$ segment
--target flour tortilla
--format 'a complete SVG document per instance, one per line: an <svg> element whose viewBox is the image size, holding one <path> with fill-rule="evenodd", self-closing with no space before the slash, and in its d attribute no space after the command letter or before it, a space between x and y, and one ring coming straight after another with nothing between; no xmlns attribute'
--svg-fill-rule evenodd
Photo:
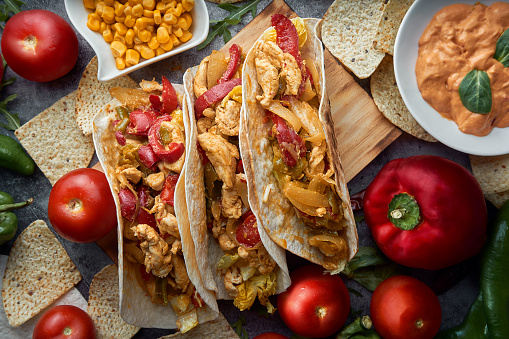
<svg viewBox="0 0 509 339"><path fill-rule="evenodd" d="M84 136L79 129L74 117L76 90L62 98L15 131L16 136L41 170L53 186L59 178L70 171L75 169L87 167L92 159L94 152L94 148L93 141L91 136Z"/></svg>
<svg viewBox="0 0 509 339"><path fill-rule="evenodd" d="M2 293L3 305L9 324L16 327L21 325L36 315L75 286L81 279L81 275L58 240L43 220L37 220L27 227L19 236L11 249L3 278Z"/></svg>
<svg viewBox="0 0 509 339"><path fill-rule="evenodd" d="M122 105L114 98L98 112L94 120L93 138L99 160L105 172L116 203L118 224L118 246L120 314L127 323L140 327L150 327L170 329L176 328L176 322L177 318L171 306L166 307L152 303L149 297L137 282L136 273L137 268L123 256L123 219L121 215L119 199L117 194L120 188L118 180L114 178L115 168L119 157L116 145L116 140L111 122L116 119L115 107ZM188 231L185 227L187 216L183 215L181 205L186 203L180 201L185 194L181 181L185 181L185 173L180 174L175 193L175 207L176 215L182 240L182 249L186 263L187 272L192 283L207 305L198 310L198 323L203 323L216 318L218 314L217 304L211 292L206 290L201 280L200 274L193 257L189 257L190 253L188 249L194 245L189 243ZM187 123L187 107L183 101L184 95L183 86L173 84L182 105L185 126ZM186 149L188 148L189 138L186 132Z"/></svg>
<svg viewBox="0 0 509 339"><path fill-rule="evenodd" d="M251 206L259 206L253 210L258 213L257 217L261 222L269 235L277 244L295 254L319 265L323 265L324 257L320 250L308 243L308 236L310 229L299 217L293 206L279 189L277 181L272 173L273 152L269 140L268 134L273 125L265 120L264 109L256 99L256 95L261 95L262 90L258 83L254 61L254 51L256 46L264 43L264 34L247 55L243 69L243 113L241 117L241 126L245 126L246 130L247 150L242 148L242 155L251 158L252 171L246 171ZM341 198L347 224L340 234L346 241L348 245L348 256L337 263L338 267L331 273L337 273L343 270L346 264L357 252L358 244L358 239L354 217L350 204L350 199L339 155L333 128L333 124L326 90L323 48L315 30L320 22L316 19L304 19L308 34L307 41L301 49L302 58L314 60L320 76L320 102L319 117L325 132L329 155L332 160L331 166L334 170L339 199ZM261 198L269 187L270 193L266 202Z"/></svg>
<svg viewBox="0 0 509 339"><path fill-rule="evenodd" d="M138 87L135 81L126 75L105 82L101 82L97 79L98 63L95 55L89 63L86 68L79 83L76 96L75 118L82 133L87 136L92 134L93 120L96 113L107 103L113 99L109 93L109 89L115 87L121 87L134 88Z"/></svg>
<svg viewBox="0 0 509 339"><path fill-rule="evenodd" d="M432 142L438 141L426 131L414 118L407 108L402 98L396 83L393 64L393 56L387 55L383 60L371 77L370 82L371 92L375 103L383 115L392 123L406 132L420 139Z"/></svg>
<svg viewBox="0 0 509 339"><path fill-rule="evenodd" d="M186 173L185 190L187 197L187 209L192 216L190 229L195 245L195 252L199 268L206 288L216 293L217 299L231 300L232 298L225 289L223 276L217 268L217 264L225 253L221 248L216 240L209 232L206 222L206 209L204 175L204 168L197 147L197 138L198 134L194 110L195 97L193 87L194 78L197 72L198 66L187 70L184 76L184 83L189 109L189 144L189 148L186 155ZM257 206L251 204L251 208L258 221L257 225L261 240L264 246L279 267L277 271L277 286L276 293L280 293L286 290L291 283L284 249L277 245L268 235L258 219ZM245 170L250 161L248 155L244 155L245 145L245 132L242 125L240 126L239 141L240 151Z"/></svg>
<svg viewBox="0 0 509 339"><path fill-rule="evenodd" d="M217 319L211 321L200 325L190 331L183 334L179 332L171 335L161 337L158 339L200 339L204 338L225 339L238 339L239 337L236 333L232 328L224 316L220 313Z"/></svg>
<svg viewBox="0 0 509 339"><path fill-rule="evenodd" d="M376 49L373 44L382 15L385 4L385 0L360 0L356 1L344 0L336 0L329 8L324 16L321 32L322 40L324 44L330 51L344 66L358 77L362 79L369 77L375 70L384 57L385 53Z"/></svg>
<svg viewBox="0 0 509 339"><path fill-rule="evenodd" d="M485 194L485 198L492 203L498 208L500 208L505 201L508 200L509 200L509 190L507 191L502 192L498 193L495 193Z"/></svg>
<svg viewBox="0 0 509 339"><path fill-rule="evenodd" d="M474 177L476 178L485 194L501 193L509 190L509 154L504 155L494 156L482 156L470 155L470 161Z"/></svg>
<svg viewBox="0 0 509 339"><path fill-rule="evenodd" d="M97 338L132 338L138 332L140 328L126 323L120 316L119 307L119 302L118 269L116 265L112 264L105 267L98 273L94 277L90 285L88 305L87 312L93 320L97 333Z"/></svg>
<svg viewBox="0 0 509 339"><path fill-rule="evenodd" d="M384 9L375 37L374 45L376 49L394 56L394 47L396 36L402 21L406 13L415 0L389 0Z"/></svg>

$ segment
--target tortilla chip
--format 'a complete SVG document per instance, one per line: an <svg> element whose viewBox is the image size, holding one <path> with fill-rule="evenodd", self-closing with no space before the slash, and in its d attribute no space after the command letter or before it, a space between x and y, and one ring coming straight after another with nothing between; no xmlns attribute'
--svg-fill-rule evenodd
<svg viewBox="0 0 509 339"><path fill-rule="evenodd" d="M435 142L438 141L421 127L408 110L402 98L396 83L393 64L393 56L387 55L383 60L371 78L370 82L371 92L376 105L385 117L392 123L400 128L404 131L420 139L427 141Z"/></svg>
<svg viewBox="0 0 509 339"><path fill-rule="evenodd" d="M406 13L415 0L389 0L385 7L379 24L374 43L375 48L385 53L392 55L394 55L394 45L397 33L404 17Z"/></svg>
<svg viewBox="0 0 509 339"><path fill-rule="evenodd" d="M115 87L138 88L138 84L127 75L101 83L97 78L98 65L96 56L94 56L89 63L86 68L79 83L76 95L75 118L83 134L87 136L92 134L93 126L93 119L96 113L107 103L113 99L109 93L109 89Z"/></svg>
<svg viewBox="0 0 509 339"><path fill-rule="evenodd" d="M158 339L169 339L173 338L192 339L210 338L219 339L238 339L239 337L236 333L232 328L224 316L220 313L216 319L200 325L190 331L183 334L179 332L171 335L161 337Z"/></svg>
<svg viewBox="0 0 509 339"><path fill-rule="evenodd" d="M88 307L87 312L92 318L96 328L98 338L131 338L138 332L140 328L127 323L121 318L119 310L119 288L118 269L116 265L112 264L105 267L98 273L94 277L90 285Z"/></svg>
<svg viewBox="0 0 509 339"><path fill-rule="evenodd" d="M16 240L10 252L3 280L2 293L4 310L11 326L19 326L27 321L68 291L81 280L81 275L55 236L49 229L45 222L41 220L37 220L27 227Z"/></svg>
<svg viewBox="0 0 509 339"><path fill-rule="evenodd" d="M85 137L80 131L74 118L74 105L76 94L76 90L61 99L15 131L16 136L27 151L44 174L50 181L53 186L60 177L74 169L87 167L91 160L94 153L94 148L93 141L91 136Z"/></svg>
<svg viewBox="0 0 509 339"><path fill-rule="evenodd" d="M505 201L508 200L509 200L509 190L507 191L501 192L499 193L495 193L485 194L485 198L493 204L498 208L500 208Z"/></svg>
<svg viewBox="0 0 509 339"><path fill-rule="evenodd" d="M321 32L322 40L324 44L337 59L348 69L361 79L369 77L375 70L383 58L385 54L375 48L373 43L385 4L385 0L361 0L357 1L343 0L336 0L329 8L324 16Z"/></svg>
<svg viewBox="0 0 509 339"><path fill-rule="evenodd" d="M474 177L476 178L485 194L501 193L509 190L509 154L496 156L482 156L470 155L471 165Z"/></svg>

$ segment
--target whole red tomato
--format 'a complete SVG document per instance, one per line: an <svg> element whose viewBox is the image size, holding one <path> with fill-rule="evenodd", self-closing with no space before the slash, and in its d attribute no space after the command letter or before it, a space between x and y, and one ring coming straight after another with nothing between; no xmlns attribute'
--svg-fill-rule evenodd
<svg viewBox="0 0 509 339"><path fill-rule="evenodd" d="M272 332L269 332L258 335L252 339L287 339L289 338L285 336L278 333Z"/></svg>
<svg viewBox="0 0 509 339"><path fill-rule="evenodd" d="M32 81L45 82L57 79L68 73L74 66L78 58L79 49L77 36L69 24L62 18L56 14L46 10L36 9L19 12L8 20L3 31L1 42L1 48L6 61L13 71L22 77Z"/></svg>
<svg viewBox="0 0 509 339"><path fill-rule="evenodd" d="M365 219L378 246L391 260L406 266L427 269L441 269L458 263L477 254L481 249L486 238L487 210L482 190L473 175L460 165L442 157L427 155L421 155L392 160L383 167L366 190L364 197L364 209Z"/></svg>
<svg viewBox="0 0 509 339"><path fill-rule="evenodd" d="M370 304L370 314L375 330L385 339L405 339L409 338L418 339L422 339L433 338L439 330L441 321L441 307L438 299L434 292L424 283L414 278L407 276L393 276L380 283L373 293Z"/></svg>
<svg viewBox="0 0 509 339"><path fill-rule="evenodd" d="M86 312L79 308L71 305L60 305L52 308L44 313L42 317L38 321L33 332L32 339L92 339L96 338L96 331L92 319Z"/></svg>
<svg viewBox="0 0 509 339"><path fill-rule="evenodd" d="M0 52L0 82L2 81L4 72L3 61L1 54Z"/></svg>
<svg viewBox="0 0 509 339"><path fill-rule="evenodd" d="M316 265L306 265L295 270L290 274L292 283L288 290L278 295L277 306L281 317L287 326L297 335L313 338L320 338L329 336L338 331L344 324L348 316L350 309L350 299L348 291L344 283L339 275L324 274L324 269Z"/></svg>
<svg viewBox="0 0 509 339"><path fill-rule="evenodd" d="M84 168L71 171L66 174L57 181L50 192L48 207L48 217L55 230L64 238L74 242L85 243L95 241L103 237L115 227L117 223L116 214L116 207L105 175L100 171L90 168Z"/></svg>

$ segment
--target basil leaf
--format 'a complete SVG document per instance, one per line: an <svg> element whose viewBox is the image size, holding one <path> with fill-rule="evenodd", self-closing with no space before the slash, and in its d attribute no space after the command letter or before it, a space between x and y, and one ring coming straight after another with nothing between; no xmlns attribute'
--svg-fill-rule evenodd
<svg viewBox="0 0 509 339"><path fill-rule="evenodd" d="M464 106L470 111L474 113L485 114L490 113L492 105L492 95L489 76L486 72L474 69L467 74L463 79L459 87L459 96Z"/></svg>
<svg viewBox="0 0 509 339"><path fill-rule="evenodd" d="M499 38L497 41L496 48L494 56L494 58L502 63L505 67L509 67L509 27Z"/></svg>

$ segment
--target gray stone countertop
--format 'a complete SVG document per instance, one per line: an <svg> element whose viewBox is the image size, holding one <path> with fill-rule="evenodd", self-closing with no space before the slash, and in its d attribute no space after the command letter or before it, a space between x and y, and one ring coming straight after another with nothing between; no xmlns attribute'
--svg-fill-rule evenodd
<svg viewBox="0 0 509 339"><path fill-rule="evenodd" d="M3 78L17 77L15 83L2 90L2 98L14 93L18 93L18 98L8 104L9 111L19 113L21 124L25 123L59 99L77 88L81 75L89 61L94 55L94 51L84 39L78 34L80 52L78 62L70 73L59 79L45 83L31 82L18 76L8 67ZM404 133L379 155L348 184L352 194L364 189L371 181L384 164L393 159L420 154L430 154L446 157L470 169L468 155L454 150L442 144L424 142ZM20 220L16 236L35 219L43 219L49 224L47 213L47 206L51 184L38 168L33 176L25 177L4 168L0 168L0 190L10 193L16 201L21 201L29 197L34 197L34 203L27 208L15 212ZM477 294L479 286L477 270L472 268L461 281L448 290L438 296L442 307L442 328L448 328L460 322ZM201 51L192 49L129 74L135 80L158 78L163 74L175 83L180 83L185 70L197 64L215 49L219 49L223 43L222 38L216 38L211 44ZM77 287L87 300L88 292L92 277L105 266L112 263L106 255L95 243L87 244L76 244L57 236L84 277ZM245 326L250 338L262 333L270 331L278 332L289 337L293 334L283 323L277 312L273 316L265 317L254 309L242 312L238 311L230 301L220 301L218 306L230 323L236 322L241 315L248 321ZM309 1L287 0L288 5L301 17L322 17L334 0L315 0ZM360 292L362 297L350 292L352 311L359 315L369 314L370 292L355 282L345 279L347 286ZM54 12L70 22L65 9L63 0L23 0L26 4L22 9L46 9ZM359 222L359 246L373 245L373 241L369 230L364 222ZM174 332L169 330L153 329L142 329L134 338L155 338ZM410 274L430 283L443 272L412 270ZM222 19L228 14L213 3L207 3L210 19ZM302 265L306 262L288 253L288 259L290 270ZM247 14L239 25L230 28L233 36L252 19L251 14ZM0 254L8 254L15 238L0 246ZM271 0L262 0L258 5L257 14L269 4ZM369 92L369 81L359 81L362 87ZM0 128L0 133L14 137L14 133ZM347 324L353 320L354 316L350 315ZM90 167L98 161L95 156Z"/></svg>

